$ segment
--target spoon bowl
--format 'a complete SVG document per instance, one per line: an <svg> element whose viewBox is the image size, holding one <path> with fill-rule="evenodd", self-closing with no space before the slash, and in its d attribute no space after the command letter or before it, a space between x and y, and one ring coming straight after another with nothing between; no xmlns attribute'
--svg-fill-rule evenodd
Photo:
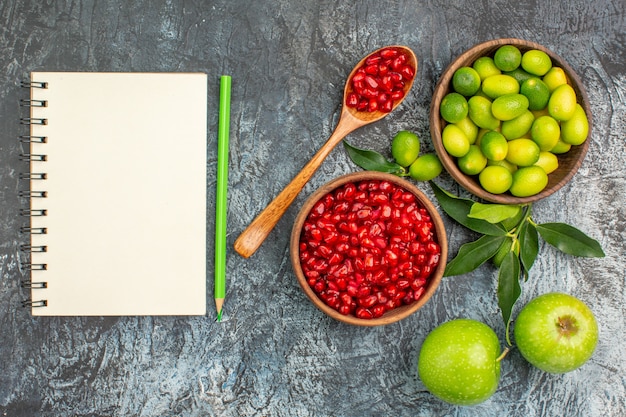
<svg viewBox="0 0 626 417"><path fill-rule="evenodd" d="M343 138L356 129L384 118L402 102L413 85L418 66L418 61L416 56L410 48L398 45L393 45L377 49L360 60L348 76L345 87L340 118L334 131L328 140L294 178L252 222L239 236L235 242L234 248L241 256L248 258L258 249L282 216L331 151L340 143ZM402 89L402 97L395 99L389 112L378 110L373 111L359 110L346 104L348 98L354 91L352 80L357 73L366 63L370 57L376 56L385 49L396 50L407 56L406 65L410 65L414 70L412 77L404 82Z"/></svg>

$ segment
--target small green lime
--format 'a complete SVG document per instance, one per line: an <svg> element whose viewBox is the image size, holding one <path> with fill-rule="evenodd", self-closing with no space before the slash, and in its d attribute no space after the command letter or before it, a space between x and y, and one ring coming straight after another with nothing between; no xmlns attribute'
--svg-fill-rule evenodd
<svg viewBox="0 0 626 417"><path fill-rule="evenodd" d="M539 159L540 149L538 145L533 140L522 138L518 139L515 139L508 142L508 150L506 160L518 166L529 166L534 164Z"/></svg>
<svg viewBox="0 0 626 417"><path fill-rule="evenodd" d="M542 116L534 120L531 129L531 138L539 147L543 151L550 151L558 143L560 136L560 127L558 122L550 116Z"/></svg>
<svg viewBox="0 0 626 417"><path fill-rule="evenodd" d="M521 63L522 55L520 51L516 46L512 45L503 45L497 49L494 55L494 62L496 66L502 71L512 71L518 68Z"/></svg>
<svg viewBox="0 0 626 417"><path fill-rule="evenodd" d="M511 76L503 74L496 74L484 79L482 85L482 91L489 97L493 99L506 94L514 94L519 92L520 86L517 80Z"/></svg>
<svg viewBox="0 0 626 417"><path fill-rule="evenodd" d="M479 75L477 71L471 67L464 66L458 69L454 72L452 80L452 84L455 91L465 96L471 96L475 94L479 89L481 85L481 80Z"/></svg>
<svg viewBox="0 0 626 417"><path fill-rule="evenodd" d="M511 120L519 116L527 110L529 105L529 101L527 97L521 94L513 93L515 94L507 94L497 97L492 104L492 113L498 120L505 121Z"/></svg>
<svg viewBox="0 0 626 417"><path fill-rule="evenodd" d="M545 171L540 166L528 166L520 168L513 173L513 181L509 190L511 194L517 197L526 197L538 194L548 185L548 177Z"/></svg>
<svg viewBox="0 0 626 417"><path fill-rule="evenodd" d="M554 91L557 87L563 84L567 84L567 77L563 69L559 67L552 67L543 77L542 79L549 88L550 92Z"/></svg>
<svg viewBox="0 0 626 417"><path fill-rule="evenodd" d="M535 118L532 112L527 110L517 117L511 120L503 121L501 125L501 131L507 140L510 140L520 138L527 134L530 130Z"/></svg>
<svg viewBox="0 0 626 417"><path fill-rule="evenodd" d="M556 144L550 151L551 153L556 154L562 154L566 153L570 150L572 145L563 141L562 139L559 139Z"/></svg>
<svg viewBox="0 0 626 417"><path fill-rule="evenodd" d="M418 181L429 181L441 174L443 167L437 155L433 153L428 153L420 156L413 162L409 168L409 173L410 177Z"/></svg>
<svg viewBox="0 0 626 417"><path fill-rule="evenodd" d="M408 131L401 131L396 134L392 140L391 148L391 152L394 159L398 164L404 167L410 166L418 157L420 150L420 141L418 137L415 133Z"/></svg>
<svg viewBox="0 0 626 417"><path fill-rule="evenodd" d="M573 88L568 84L564 84L557 87L552 93L549 99L548 106L549 114L555 119L559 121L567 121L573 116L576 108L577 100L576 94Z"/></svg>
<svg viewBox="0 0 626 417"><path fill-rule="evenodd" d="M500 194L508 191L512 184L513 179L512 174L506 167L493 165L484 168L479 175L479 181L482 187L487 191L493 194Z"/></svg>
<svg viewBox="0 0 626 417"><path fill-rule="evenodd" d="M489 99L479 95L475 95L468 100L469 114L470 119L479 127L491 130L497 130L500 126L500 121L492 115L492 103Z"/></svg>
<svg viewBox="0 0 626 417"><path fill-rule="evenodd" d="M449 123L455 123L460 121L468 115L468 102L464 96L456 92L452 92L444 96L440 104L440 113L443 119Z"/></svg>
<svg viewBox="0 0 626 417"><path fill-rule="evenodd" d="M486 56L482 56L475 60L472 66L478 73L483 81L488 77L493 75L500 74L501 70L495 65L493 58Z"/></svg>
<svg viewBox="0 0 626 417"><path fill-rule="evenodd" d="M548 174L552 173L557 169L559 164L557 156L551 152L547 151L541 151L539 158L534 165L539 166Z"/></svg>
<svg viewBox="0 0 626 417"><path fill-rule="evenodd" d="M529 78L534 77L534 75L530 74L524 70L520 67L519 67L512 71L503 72L503 74L505 74L511 76L517 80L520 85L520 87L522 83Z"/></svg>
<svg viewBox="0 0 626 417"><path fill-rule="evenodd" d="M522 56L521 65L523 69L529 73L539 76L543 76L552 68L552 64L551 59L548 54L540 50L533 49L525 52Z"/></svg>
<svg viewBox="0 0 626 417"><path fill-rule="evenodd" d="M460 157L457 161L459 168L462 172L468 175L474 175L478 174L486 167L487 163L487 158L483 155L479 146L475 145L470 145L468 152L464 156Z"/></svg>
<svg viewBox="0 0 626 417"><path fill-rule="evenodd" d="M580 145L586 141L589 131L589 123L585 112L580 104L577 104L573 115L569 120L561 122L561 139L565 142L572 145Z"/></svg>
<svg viewBox="0 0 626 417"><path fill-rule="evenodd" d="M455 124L450 124L445 126L442 132L442 143L447 152L451 155L455 157L461 157L465 155L469 150L470 144L467 138L463 132Z"/></svg>
<svg viewBox="0 0 626 417"><path fill-rule="evenodd" d="M529 110L541 110L547 106L550 96L550 90L546 84L540 79L536 77L534 77L522 82L520 89L520 93L527 97L529 101Z"/></svg>
<svg viewBox="0 0 626 417"><path fill-rule="evenodd" d="M454 124L464 133L468 140L470 144L474 144L477 138L479 129L473 121L468 117Z"/></svg>
<svg viewBox="0 0 626 417"><path fill-rule="evenodd" d="M506 139L500 132L494 131L489 131L484 134L481 139L480 144L480 149L487 159L495 161L504 160L507 154L508 148L508 143Z"/></svg>

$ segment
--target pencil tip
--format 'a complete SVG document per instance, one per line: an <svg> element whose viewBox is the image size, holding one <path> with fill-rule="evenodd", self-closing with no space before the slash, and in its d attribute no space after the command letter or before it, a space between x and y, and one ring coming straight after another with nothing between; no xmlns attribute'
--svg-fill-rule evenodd
<svg viewBox="0 0 626 417"><path fill-rule="evenodd" d="M217 312L217 316L216 320L217 322L221 322L222 314L222 309L221 309Z"/></svg>

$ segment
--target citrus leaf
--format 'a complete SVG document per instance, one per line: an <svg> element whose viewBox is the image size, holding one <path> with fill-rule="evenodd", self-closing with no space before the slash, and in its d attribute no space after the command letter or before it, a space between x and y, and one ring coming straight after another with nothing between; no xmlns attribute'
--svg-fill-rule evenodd
<svg viewBox="0 0 626 417"><path fill-rule="evenodd" d="M404 172L404 168L398 164L387 160L383 155L375 151L362 149L354 147L344 140L343 143L346 150L351 160L357 165L363 169L388 173L397 174Z"/></svg>
<svg viewBox="0 0 626 417"><path fill-rule="evenodd" d="M521 211L521 207L518 205L485 204L484 204L476 202L471 207L468 217L476 219L481 219L491 223L498 223L508 219L516 217Z"/></svg>
<svg viewBox="0 0 626 417"><path fill-rule="evenodd" d="M444 276L451 276L464 274L474 270L495 255L503 241L508 238L505 236L496 236L484 235L475 241L462 245L459 250L456 257L448 263L444 272Z"/></svg>
<svg viewBox="0 0 626 417"><path fill-rule="evenodd" d="M528 273L533 265L539 250L537 229L529 221L524 221L520 228L519 238L520 246L520 256L519 256L526 280L528 276Z"/></svg>
<svg viewBox="0 0 626 417"><path fill-rule="evenodd" d="M513 251L510 251L504 258L499 269L498 278L498 287L497 291L498 303L506 329L506 339L508 344L511 345L509 334L509 328L512 311L515 304L521 294L521 288L519 280L520 274L520 264L519 259Z"/></svg>
<svg viewBox="0 0 626 417"><path fill-rule="evenodd" d="M604 257L605 255L599 243L574 227L563 223L545 223L536 225L536 229L540 236L548 243L563 252L570 255L584 257Z"/></svg>
<svg viewBox="0 0 626 417"><path fill-rule="evenodd" d="M447 191L441 188L432 181L429 181L431 187L443 211L460 224L474 231L485 235L498 236L506 235L506 231L502 225L497 224L493 224L481 219L473 219L468 216L472 206L475 202L473 200L456 197Z"/></svg>

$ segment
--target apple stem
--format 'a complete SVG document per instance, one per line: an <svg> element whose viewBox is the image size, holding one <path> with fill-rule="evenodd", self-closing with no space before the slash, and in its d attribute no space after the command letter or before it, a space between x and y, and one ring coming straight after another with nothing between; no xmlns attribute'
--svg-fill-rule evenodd
<svg viewBox="0 0 626 417"><path fill-rule="evenodd" d="M507 346L498 358L496 358L496 362L499 362L505 358L510 350Z"/></svg>

